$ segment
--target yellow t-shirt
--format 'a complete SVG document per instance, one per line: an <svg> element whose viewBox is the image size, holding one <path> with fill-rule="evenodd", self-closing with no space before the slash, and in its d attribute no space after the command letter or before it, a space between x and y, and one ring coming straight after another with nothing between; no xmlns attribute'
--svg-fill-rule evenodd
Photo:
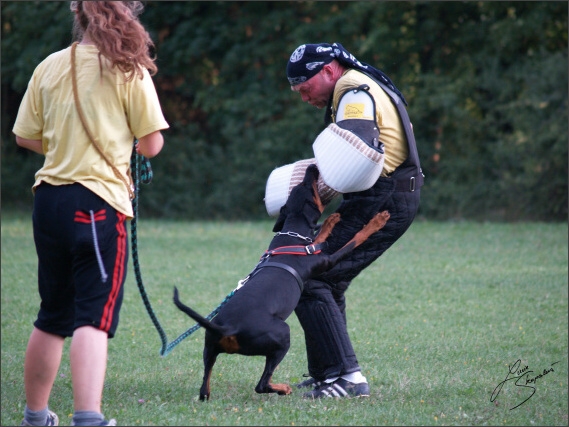
<svg viewBox="0 0 569 427"><path fill-rule="evenodd" d="M354 69L348 69L336 83L333 96L333 116L335 121L336 113L340 98L346 90L366 84L370 87L370 93L374 99L376 110L376 119L379 126L380 133L379 138L380 142L384 144L384 165L381 176L386 176L393 172L408 156L408 147L404 129L401 122L397 109L391 100L388 94L383 91L375 81L366 75Z"/></svg>
<svg viewBox="0 0 569 427"><path fill-rule="evenodd" d="M22 138L41 140L45 157L44 165L36 174L32 191L43 181L53 185L79 183L92 191L130 219L134 215L126 186L114 173L89 139L80 120L74 101L71 74L71 47L53 53L38 65L33 74L19 109L13 132ZM101 56L102 71L100 65L98 49L93 45L78 45L76 51L76 64L78 96L88 127L106 155L130 183L128 172L134 137L138 138L169 127L163 115L152 79L145 68L142 81L138 76L126 84L122 73L116 69L110 70L106 59Z"/></svg>

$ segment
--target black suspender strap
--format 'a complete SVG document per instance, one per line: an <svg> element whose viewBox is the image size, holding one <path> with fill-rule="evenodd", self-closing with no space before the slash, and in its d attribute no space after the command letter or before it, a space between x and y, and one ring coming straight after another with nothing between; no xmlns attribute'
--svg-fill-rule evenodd
<svg viewBox="0 0 569 427"><path fill-rule="evenodd" d="M420 188L423 184L424 178L421 167L413 131L407 111L400 97L386 85L372 76L366 73L363 73L375 81L389 96L394 105L396 106L404 128L408 144L409 152L409 163L417 168L415 175L409 178L400 180L396 183L396 191L413 191Z"/></svg>

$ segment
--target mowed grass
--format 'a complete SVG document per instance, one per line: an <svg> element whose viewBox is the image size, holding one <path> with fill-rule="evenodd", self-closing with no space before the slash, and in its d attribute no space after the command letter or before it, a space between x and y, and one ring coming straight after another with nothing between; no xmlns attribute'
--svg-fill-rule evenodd
<svg viewBox="0 0 569 427"><path fill-rule="evenodd" d="M568 273L567 224L522 223L506 224L460 222L437 223L416 221L400 241L354 280L347 293L349 330L363 372L371 385L371 397L365 399L304 401L298 389L288 396L260 395L253 392L264 365L264 358L221 354L213 372L211 401L204 403L197 400L203 372L202 355L204 332L200 328L165 357L160 356L161 340L140 298L131 257L119 331L109 344L109 357L102 412L124 425L567 425ZM153 308L170 342L195 323L172 305L172 288L179 287L181 300L207 316L255 265L272 237L272 222L173 222L142 219L138 221L138 244L143 283ZM19 425L24 407L23 366L25 348L38 307L36 259L29 216L2 215L2 388L1 425ZM275 382L297 383L307 370L302 330L294 314L287 320L291 328L291 349L273 376ZM61 425L69 425L73 406L67 343L62 365L54 386L50 407L59 414ZM530 374L505 382L497 396L491 396L517 361Z"/></svg>

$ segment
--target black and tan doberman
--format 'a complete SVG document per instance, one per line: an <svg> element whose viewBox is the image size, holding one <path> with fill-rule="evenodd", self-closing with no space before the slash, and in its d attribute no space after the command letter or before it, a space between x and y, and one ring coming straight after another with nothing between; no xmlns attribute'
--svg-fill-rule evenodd
<svg viewBox="0 0 569 427"><path fill-rule="evenodd" d="M321 250L336 223L341 219L336 212L326 219L313 242L311 238L324 208L320 200L317 189L318 170L315 165L309 165L302 183L293 188L289 197L278 218L273 231L277 232L259 263L236 292L220 310L211 322L180 302L177 288L174 289L174 302L177 307L195 320L206 329L203 357L205 369L199 397L202 401L210 398L210 378L217 356L221 353L236 353L248 356L266 356L266 362L263 374L255 389L257 393L277 393L281 395L291 394L292 389L288 384L271 384L273 372L289 350L290 342L290 329L285 321L296 307L306 281L330 269L372 234L381 229L389 218L389 213L385 211L379 213L343 247L331 255L327 255Z"/></svg>

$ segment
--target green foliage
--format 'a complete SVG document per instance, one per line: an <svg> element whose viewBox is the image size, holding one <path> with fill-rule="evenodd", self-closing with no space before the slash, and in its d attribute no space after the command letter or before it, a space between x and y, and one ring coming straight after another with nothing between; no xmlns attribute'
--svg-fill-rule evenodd
<svg viewBox="0 0 569 427"><path fill-rule="evenodd" d="M2 2L2 83L8 83L11 89L21 92L25 91L26 87L34 69L45 57L64 46L71 43L72 18L68 2L51 2L36 1L23 3L15 2Z"/></svg>
<svg viewBox="0 0 569 427"><path fill-rule="evenodd" d="M542 2L538 4L500 2L496 3L469 3L461 13L445 15L456 22L426 22L439 37L426 45L433 51L432 64L421 73L422 93L434 95L417 97L417 102L411 105L410 114L416 123L431 124L415 130L419 136L422 128L431 136L430 143L420 146L429 185L425 186L422 209L433 218L463 217L499 219L565 219L567 215L567 36L566 3ZM429 10L443 7L443 3L429 4ZM470 7L472 13L463 13Z"/></svg>
<svg viewBox="0 0 569 427"><path fill-rule="evenodd" d="M406 96L426 179L419 214L430 219L462 218L504 220L566 220L568 203L567 2L204 2L148 2L141 18L156 43L159 71L154 79L170 129L165 132L166 148L152 161L155 177L153 184L143 189L142 211L146 216L189 219L210 218L243 219L267 218L263 201L266 179L273 168L312 156L311 144L323 127L323 112L302 103L286 82L285 69L289 54L300 44L310 42L340 42L359 59L387 72ZM36 64L50 53L70 44L71 20L67 2L43 2L2 2L2 202L14 205L23 199L17 195L29 190L32 180L23 173L37 166L37 159L15 148L11 129L24 88Z"/></svg>
<svg viewBox="0 0 569 427"><path fill-rule="evenodd" d="M253 391L264 366L264 358L220 354L212 374L212 398L207 404L197 400L203 373L203 329L183 340L166 358L159 355L161 341L141 299L131 266L128 273L119 327L116 336L109 343L109 358L101 410L106 416L116 418L119 425L254 425L259 426L330 425L500 425L517 426L566 425L568 401L567 366L568 255L567 224L519 223L509 224L417 221L395 245L355 279L346 295L348 328L362 371L370 383L371 396L367 399L304 401L296 388L290 396L260 395ZM270 222L186 222L144 220L138 221L138 248L144 286L154 311L170 341L195 324L172 304L173 286L179 288L181 300L207 316L253 268L272 236ZM24 408L23 361L27 341L38 306L36 261L30 219L3 212L1 266L2 343L1 426L20 425ZM294 314L287 321L291 329L291 348L273 376L273 381L293 384L302 380L307 364L302 330ZM509 367L519 359L537 375L557 361L553 371L537 381L535 395L517 409L509 410L528 396L531 391L507 382L494 402L490 400L493 391L505 378ZM72 393L67 341L63 362L56 378L50 406L60 416L60 425L70 425Z"/></svg>

